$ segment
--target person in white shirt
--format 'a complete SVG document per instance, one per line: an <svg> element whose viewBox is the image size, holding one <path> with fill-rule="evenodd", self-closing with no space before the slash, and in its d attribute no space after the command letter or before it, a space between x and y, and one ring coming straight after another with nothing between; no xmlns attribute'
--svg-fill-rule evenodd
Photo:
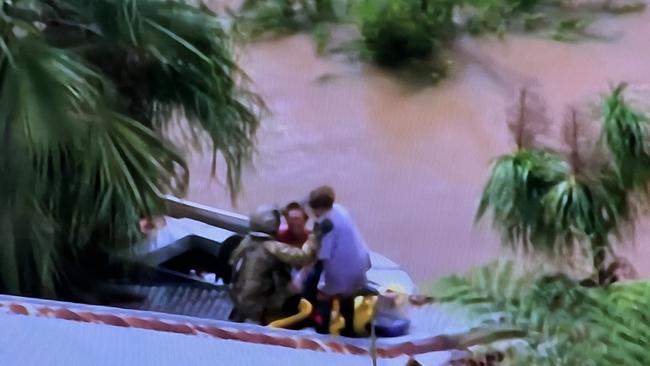
<svg viewBox="0 0 650 366"><path fill-rule="evenodd" d="M335 192L330 186L323 186L311 191L309 198L309 205L316 218L316 225L326 220L330 221L333 226L333 230L323 237L318 258L322 265L322 274L321 281L318 287L318 302L317 306L321 319L321 326L316 329L322 333L328 332L329 324L329 315L331 311L331 303L334 298L338 298L341 302L341 314L346 320L346 328L342 335L353 335L354 297L366 288L367 284L366 272L370 269L371 265L369 250L361 234L346 209L335 202Z"/></svg>

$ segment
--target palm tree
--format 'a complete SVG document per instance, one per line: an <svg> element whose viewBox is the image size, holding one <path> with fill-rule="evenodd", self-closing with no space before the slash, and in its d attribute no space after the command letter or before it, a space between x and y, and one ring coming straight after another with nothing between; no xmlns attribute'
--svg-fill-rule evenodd
<svg viewBox="0 0 650 366"><path fill-rule="evenodd" d="M649 154L646 146L648 116L633 108L623 96L625 85L621 84L603 101L601 138L589 139L584 127L585 121L575 108L570 109L563 125L563 139L568 151L561 159L568 168L561 171L554 183L537 190L525 189L534 186L530 176L536 177L542 169L531 164L528 170L520 168L518 174L501 172L514 172L517 165L503 163L509 156L498 161L484 192L479 217L487 211L492 211L495 226L501 230L504 241L516 247L524 247L557 255L579 246L593 261L599 287L586 288L587 281L576 281L563 274L548 273L542 268L526 268L523 274L516 273L513 263L498 263L483 267L468 276L455 276L444 279L435 285L433 294L441 303L461 304L462 314L490 327L514 326L527 332L522 342L508 350L507 364L546 365L569 365L582 364L605 365L648 365L648 340L644 311L650 289L648 281L622 283L606 286L620 279L619 269L630 267L618 257L606 268L605 258L624 225L632 223L635 216L630 197L638 190L647 195ZM531 235L532 223L540 222L547 235L541 236ZM594 159L603 147L611 154L612 159ZM527 201L536 209L525 210ZM512 231L519 235L507 235Z"/></svg>
<svg viewBox="0 0 650 366"><path fill-rule="evenodd" d="M605 256L612 246L612 236L620 237L619 231L624 224L630 223L632 214L629 206L628 192L616 177L608 161L593 162L597 146L589 143L586 151L579 137L584 135L580 130L583 124L576 109L570 109L564 124L563 132L564 142L569 151L567 156L534 147L535 137L543 133L550 121L544 117L543 109L530 103L526 93L522 91L517 110L509 125L516 136L517 150L512 154L503 156L498 159L492 170L492 174L484 190L477 216L478 220L491 210L494 227L498 229L505 244L517 249L544 253L556 258L565 258L574 254L577 247L584 256L593 258L593 268L597 271L599 284L605 280Z"/></svg>
<svg viewBox="0 0 650 366"><path fill-rule="evenodd" d="M139 217L160 212L163 208L162 193L184 194L188 180L188 169L179 149L188 146L211 149L215 160L221 154L227 166L227 181L234 197L239 186L241 169L253 152L254 137L259 121L256 113L261 102L242 85L244 75L235 63L229 38L222 29L218 17L204 6L195 6L182 1L146 0L15 0L2 2L0 10L0 174L0 291L17 294L70 297L76 290L94 286L93 279L103 276L109 271L107 253L131 245L137 237L136 223Z"/></svg>
<svg viewBox="0 0 650 366"><path fill-rule="evenodd" d="M613 154L616 171L621 183L628 189L634 190L636 189L647 190L647 184L650 177L650 152L648 146L648 137L650 126L650 118L630 105L625 98L624 93L627 88L627 84L621 83L614 88L609 96L605 98L602 109L603 123L602 138Z"/></svg>
<svg viewBox="0 0 650 366"><path fill-rule="evenodd" d="M500 234L504 244L512 248L521 248L525 250L538 250L549 251L553 246L551 228L544 219L544 209L542 200L546 193L566 176L569 170L568 164L557 154L544 150L539 146L538 137L546 133L550 124L542 100L536 95L525 89L520 92L517 105L511 109L507 123L514 138L516 147L512 153L500 156L493 165L490 177L484 189L477 215L477 220L482 219L487 213L491 213L493 225Z"/></svg>
<svg viewBox="0 0 650 366"><path fill-rule="evenodd" d="M628 202L628 193L623 185L619 182L607 161L590 162L594 157L594 150L598 148L590 141L584 142L582 136L587 135L581 130L585 124L576 108L570 108L563 126L563 141L569 149L568 160L570 171L544 195L542 202L544 209L544 219L551 229L552 241L560 250L560 255L568 255L573 245L587 244L581 247L586 255L593 257L593 267L597 272L598 283L604 283L606 276L605 260L607 252L612 248L611 235L620 238L620 228L629 221L630 212Z"/></svg>

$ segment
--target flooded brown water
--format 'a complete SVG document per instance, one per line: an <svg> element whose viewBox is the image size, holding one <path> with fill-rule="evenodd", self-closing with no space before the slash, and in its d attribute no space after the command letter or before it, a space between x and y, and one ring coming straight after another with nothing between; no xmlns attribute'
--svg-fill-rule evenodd
<svg viewBox="0 0 650 366"><path fill-rule="evenodd" d="M253 168L245 173L245 187L236 207L232 208L224 188L210 179L210 155L197 156L192 163L189 199L246 213L257 205L268 202L283 203L296 198L303 198L311 188L326 183L336 187L341 203L350 209L371 247L400 263L419 281L465 270L500 256L498 241L488 225L474 226L474 214L482 187L488 175L490 160L500 154L508 152L511 146L504 119L505 111L520 85L535 80L555 115L560 115L563 105L582 101L608 89L611 83L626 80L635 83L650 83L650 11L642 14L604 21L597 29L618 39L610 41L591 41L578 44L565 44L537 38L511 36L503 41L488 39L461 39L454 50L455 75L438 86L424 88L411 87L395 76L367 65L315 55L313 43L308 36L300 35L255 44L242 51L242 65L254 82L254 87L266 100L272 113L259 132L259 152ZM650 275L650 242L646 243L650 231L642 228L638 231L637 250L627 250L641 274Z"/></svg>

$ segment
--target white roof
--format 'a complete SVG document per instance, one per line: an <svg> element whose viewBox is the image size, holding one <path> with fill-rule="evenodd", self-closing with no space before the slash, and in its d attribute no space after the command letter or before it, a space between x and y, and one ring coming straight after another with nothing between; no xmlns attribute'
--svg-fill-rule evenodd
<svg viewBox="0 0 650 366"><path fill-rule="evenodd" d="M3 365L35 366L40 365L58 366L77 365L109 366L124 365L154 365L158 366L173 365L211 366L218 365L284 366L289 365L309 365L366 366L371 364L371 360L366 356L318 352L227 340L208 338L133 328L126 328L40 317L13 315L0 315L0 323L3 327L0 337L0 355ZM449 358L450 354L444 351L422 356L427 359L427 365L443 365ZM402 366L406 364L406 356L394 359L383 359L378 362L382 366Z"/></svg>

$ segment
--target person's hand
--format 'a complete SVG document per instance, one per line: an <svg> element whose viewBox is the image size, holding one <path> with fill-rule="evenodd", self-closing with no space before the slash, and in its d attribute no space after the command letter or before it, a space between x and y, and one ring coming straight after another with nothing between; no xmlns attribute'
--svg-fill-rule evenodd
<svg viewBox="0 0 650 366"><path fill-rule="evenodd" d="M333 230L333 224L330 219L326 219L321 222L316 224L314 227L314 234L318 240L320 240L327 234Z"/></svg>

